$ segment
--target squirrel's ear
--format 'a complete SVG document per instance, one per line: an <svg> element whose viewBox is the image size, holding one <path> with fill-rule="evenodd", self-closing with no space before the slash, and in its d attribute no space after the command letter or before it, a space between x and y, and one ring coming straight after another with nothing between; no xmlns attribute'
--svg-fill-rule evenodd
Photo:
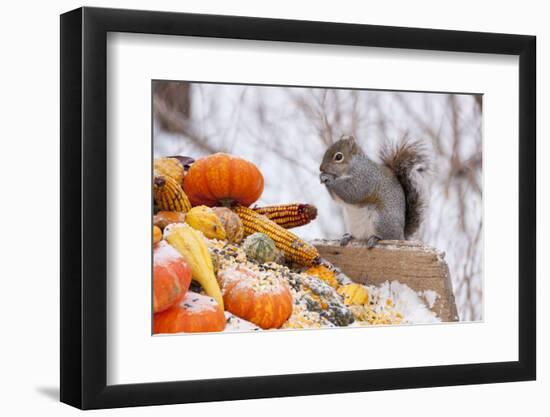
<svg viewBox="0 0 550 417"><path fill-rule="evenodd" d="M349 135L342 135L341 138L341 140L343 140L355 143L356 141L354 137L355 136Z"/></svg>
<svg viewBox="0 0 550 417"><path fill-rule="evenodd" d="M355 153L359 151L360 151L360 149L359 145L354 136L350 135L345 135L340 139L346 144L346 148L352 153Z"/></svg>

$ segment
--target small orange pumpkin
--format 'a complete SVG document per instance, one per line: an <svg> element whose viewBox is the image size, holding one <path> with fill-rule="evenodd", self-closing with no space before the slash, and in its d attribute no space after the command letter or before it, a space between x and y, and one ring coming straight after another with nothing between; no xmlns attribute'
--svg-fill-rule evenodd
<svg viewBox="0 0 550 417"><path fill-rule="evenodd" d="M158 313L154 315L154 321L153 330L155 334L162 333L201 332L218 332L224 330L226 322L225 316L223 311L213 298L189 291L184 298L178 303L165 311Z"/></svg>
<svg viewBox="0 0 550 417"><path fill-rule="evenodd" d="M264 329L279 328L288 320L292 313L292 297L288 286L285 281L276 276L271 271L254 271L243 264L222 270L218 274L218 279L221 283L225 309L235 315L253 323Z"/></svg>
<svg viewBox="0 0 550 417"><path fill-rule="evenodd" d="M153 227L153 244L155 245L161 241L163 236L162 237L162 232L160 228L155 225Z"/></svg>
<svg viewBox="0 0 550 417"><path fill-rule="evenodd" d="M184 182L184 190L193 206L204 205L211 207L218 205L229 206L238 203L245 206L249 206L261 196L264 186L264 178L256 165L239 157L223 153L217 153L202 158L194 162L190 168Z"/></svg>
<svg viewBox="0 0 550 417"><path fill-rule="evenodd" d="M180 301L186 294L191 282L191 270L179 253L164 241L160 241L156 246L154 250L153 273L153 312L155 313L163 311Z"/></svg>

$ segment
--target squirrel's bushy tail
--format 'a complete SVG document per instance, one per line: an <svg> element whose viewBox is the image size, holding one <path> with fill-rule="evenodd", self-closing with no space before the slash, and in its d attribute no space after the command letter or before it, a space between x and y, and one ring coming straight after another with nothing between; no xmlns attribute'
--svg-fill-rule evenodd
<svg viewBox="0 0 550 417"><path fill-rule="evenodd" d="M418 229L423 219L423 216L426 205L426 197L424 189L425 176L431 171L431 155L426 145L419 141L415 141L406 138L399 143L386 143L381 150L380 155L382 162L393 171L404 190L406 205L405 225L404 234L406 239L412 236Z"/></svg>

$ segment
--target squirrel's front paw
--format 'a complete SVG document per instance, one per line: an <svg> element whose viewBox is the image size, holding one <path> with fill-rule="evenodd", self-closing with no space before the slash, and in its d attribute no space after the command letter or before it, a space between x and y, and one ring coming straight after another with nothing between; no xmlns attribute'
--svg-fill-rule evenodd
<svg viewBox="0 0 550 417"><path fill-rule="evenodd" d="M371 249L377 245L377 244L381 239L378 237L374 235L371 235L367 240L367 248Z"/></svg>
<svg viewBox="0 0 550 417"><path fill-rule="evenodd" d="M340 242L340 246L345 246L349 244L352 239L353 241L353 236L349 233L345 233L341 239Z"/></svg>

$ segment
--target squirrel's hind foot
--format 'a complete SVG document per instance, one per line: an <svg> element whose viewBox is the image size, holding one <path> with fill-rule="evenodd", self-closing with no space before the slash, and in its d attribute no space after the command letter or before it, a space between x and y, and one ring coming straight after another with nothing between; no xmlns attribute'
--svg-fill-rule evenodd
<svg viewBox="0 0 550 417"><path fill-rule="evenodd" d="M340 240L340 246L346 246L354 239L351 233L345 233Z"/></svg>
<svg viewBox="0 0 550 417"><path fill-rule="evenodd" d="M367 248L371 249L376 246L379 241L381 240L378 236L374 235L373 235L369 237L366 242L367 244Z"/></svg>
<svg viewBox="0 0 550 417"><path fill-rule="evenodd" d="M377 236L375 235L371 235L366 241L362 240L361 241L361 242L365 242L368 249L371 249L376 246L379 241L382 240ZM347 246L351 241L355 239L351 233L345 233L340 240L340 246Z"/></svg>

